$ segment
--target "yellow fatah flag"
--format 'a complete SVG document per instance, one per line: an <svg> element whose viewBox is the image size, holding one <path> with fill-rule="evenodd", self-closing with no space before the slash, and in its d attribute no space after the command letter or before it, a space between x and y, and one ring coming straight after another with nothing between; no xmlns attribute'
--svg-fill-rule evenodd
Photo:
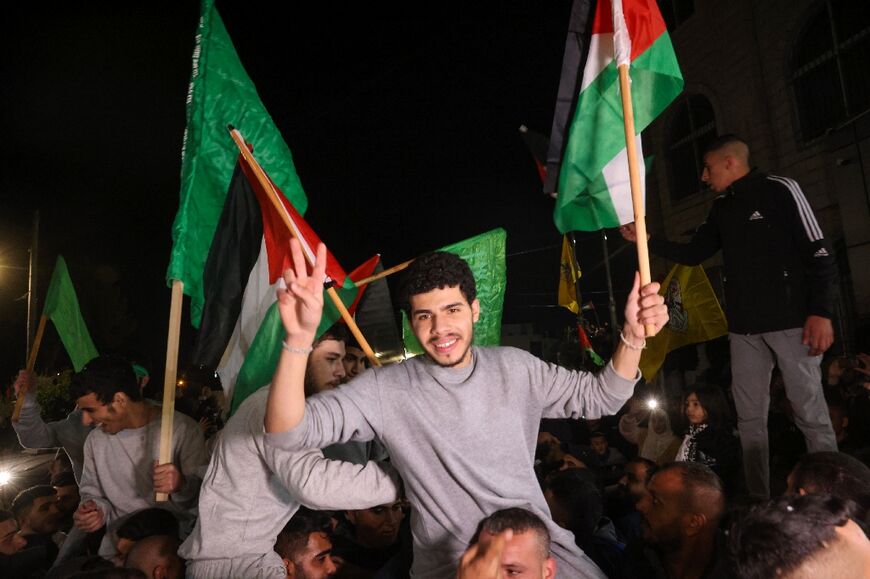
<svg viewBox="0 0 870 579"><path fill-rule="evenodd" d="M577 301L576 282L581 277L581 273L576 266L576 262L574 258L573 248L567 236L563 234L563 242L560 267L560 279L558 291L558 304L570 310L575 314L579 312L579 307Z"/></svg>
<svg viewBox="0 0 870 579"><path fill-rule="evenodd" d="M693 266L675 265L661 286L660 294L664 296L670 318L668 324L655 337L647 339L647 349L643 351L639 365L644 378L648 381L653 378L661 366L668 352L686 345L708 341L727 334L727 322L724 314L702 266Z"/></svg>

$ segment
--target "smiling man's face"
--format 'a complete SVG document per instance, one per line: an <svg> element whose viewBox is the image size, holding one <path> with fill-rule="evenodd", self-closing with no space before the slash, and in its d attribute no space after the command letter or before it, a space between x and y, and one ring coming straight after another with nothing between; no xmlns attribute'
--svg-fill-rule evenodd
<svg viewBox="0 0 870 579"><path fill-rule="evenodd" d="M410 322L415 335L430 358L436 363L445 367L466 367L471 361L471 347L473 339L473 324L479 319L479 303L477 299L469 303L458 286L448 286L412 296L410 300Z"/></svg>
<svg viewBox="0 0 870 579"><path fill-rule="evenodd" d="M77 406L82 412L82 420L84 425L98 427L108 434L115 434L122 430L125 417L125 413L120 410L117 398L124 394L116 394L115 399L108 404L102 403L93 392L77 399Z"/></svg>

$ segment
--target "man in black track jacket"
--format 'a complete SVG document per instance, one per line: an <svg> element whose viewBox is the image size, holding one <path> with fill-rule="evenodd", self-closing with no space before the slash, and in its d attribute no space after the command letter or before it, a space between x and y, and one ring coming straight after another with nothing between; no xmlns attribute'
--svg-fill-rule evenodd
<svg viewBox="0 0 870 579"><path fill-rule="evenodd" d="M688 243L677 243L653 236L648 244L653 253L682 264L697 265L722 249L725 275L725 298L729 326L734 394L748 493L759 498L769 497L767 418L771 372L775 364L781 369L796 422L804 434L809 452L838 449L821 390L820 358L833 342L832 314L837 277L834 254L797 182L751 169L747 144L734 135L723 135L712 142L705 153L702 180L720 195L714 201L709 214ZM626 240L637 241L633 223L620 228Z"/></svg>

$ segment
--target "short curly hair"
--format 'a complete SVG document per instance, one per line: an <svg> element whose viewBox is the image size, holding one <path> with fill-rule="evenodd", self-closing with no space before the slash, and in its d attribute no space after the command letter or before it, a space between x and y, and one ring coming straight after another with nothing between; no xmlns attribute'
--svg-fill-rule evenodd
<svg viewBox="0 0 870 579"><path fill-rule="evenodd" d="M476 283L472 272L467 262L460 257L452 253L439 251L426 254L414 260L408 268L400 293L400 306L410 317L411 309L410 301L413 296L448 287L458 287L469 304L476 299Z"/></svg>

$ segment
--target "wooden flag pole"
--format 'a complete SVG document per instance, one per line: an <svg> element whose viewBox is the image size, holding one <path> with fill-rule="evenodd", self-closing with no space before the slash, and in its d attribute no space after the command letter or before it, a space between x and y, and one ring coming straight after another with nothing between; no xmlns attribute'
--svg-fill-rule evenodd
<svg viewBox="0 0 870 579"><path fill-rule="evenodd" d="M268 194L270 200L293 236L298 239L302 238L296 225L289 216L273 185L248 148L240 132L233 127L229 125L230 134L242 155L252 169L260 184ZM326 292L339 312L343 320L347 323L348 327L367 357L372 366L381 366L380 362L342 301L333 287L328 287ZM303 250L309 264L313 266L313 257Z"/></svg>
<svg viewBox="0 0 870 579"><path fill-rule="evenodd" d="M47 317L43 314L40 318L36 333L29 355L26 365L27 372L33 372L37 356L43 336L47 320ZM20 388L11 417L12 422L18 422L20 418L20 414L24 403L24 397L27 391L27 388Z"/></svg>
<svg viewBox="0 0 870 579"><path fill-rule="evenodd" d="M641 175L638 165L632 100L628 64L620 64L618 69L621 97L624 115L624 123L625 137L628 160L631 192L637 238L637 248L641 288L651 282L651 278L643 195L641 185ZM644 328L646 336L653 336L655 331L652 325L647 324Z"/></svg>
<svg viewBox="0 0 870 579"><path fill-rule="evenodd" d="M159 457L159 464L167 464L172 462L172 439L179 344L183 297L183 282L179 280L173 280L172 287L165 371L161 426ZM168 493L157 492L155 498L157 502L166 502L169 498Z"/></svg>
<svg viewBox="0 0 870 579"><path fill-rule="evenodd" d="M368 284L403 270L407 268L414 260L412 259L370 276L355 282L356 286L360 286Z"/></svg>

